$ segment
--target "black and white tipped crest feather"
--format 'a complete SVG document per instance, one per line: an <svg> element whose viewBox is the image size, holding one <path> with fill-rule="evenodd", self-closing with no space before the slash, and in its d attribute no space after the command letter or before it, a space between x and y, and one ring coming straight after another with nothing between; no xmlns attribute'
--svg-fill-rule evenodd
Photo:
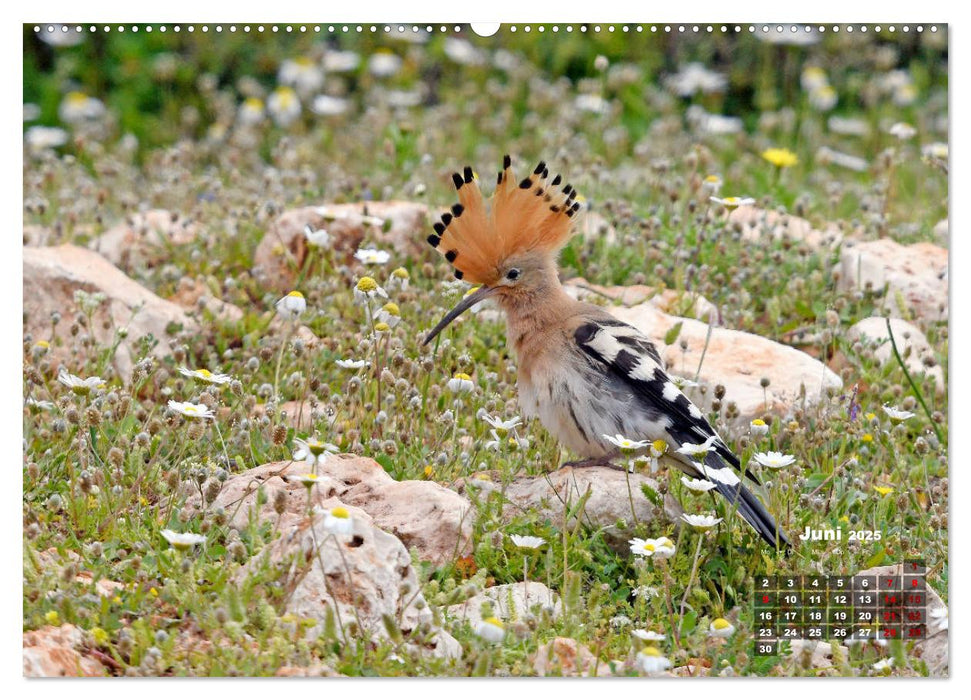
<svg viewBox="0 0 971 700"><path fill-rule="evenodd" d="M692 475L714 483L718 491L729 500L764 539L774 545L778 542L789 543L761 502L745 488L735 470L740 468L740 462L716 432L700 410L686 397L665 372L658 352L653 343L636 329L618 320L610 318L588 322L578 327L573 336L580 350L623 386L636 400L637 406L631 408L641 410L663 429L676 445L710 443L709 451L702 464L688 458L678 459L682 470ZM645 435L625 435L631 439L644 439Z"/></svg>

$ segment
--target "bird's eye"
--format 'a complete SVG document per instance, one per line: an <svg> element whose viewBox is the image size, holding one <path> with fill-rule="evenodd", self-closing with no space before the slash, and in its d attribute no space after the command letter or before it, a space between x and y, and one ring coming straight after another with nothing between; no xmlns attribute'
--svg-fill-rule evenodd
<svg viewBox="0 0 971 700"><path fill-rule="evenodd" d="M520 277L521 271L517 268L511 268L506 274L506 278L510 280L515 280Z"/></svg>

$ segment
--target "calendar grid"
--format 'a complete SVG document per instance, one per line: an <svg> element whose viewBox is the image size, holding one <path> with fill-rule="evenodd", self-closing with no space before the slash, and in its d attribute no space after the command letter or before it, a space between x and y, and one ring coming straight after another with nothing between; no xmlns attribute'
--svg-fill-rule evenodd
<svg viewBox="0 0 971 700"><path fill-rule="evenodd" d="M756 575L754 595L755 629L755 654L761 656L778 655L780 643L794 640L839 641L879 639L919 640L926 637L926 567L922 561L907 560L900 575L854 576L811 574Z"/></svg>

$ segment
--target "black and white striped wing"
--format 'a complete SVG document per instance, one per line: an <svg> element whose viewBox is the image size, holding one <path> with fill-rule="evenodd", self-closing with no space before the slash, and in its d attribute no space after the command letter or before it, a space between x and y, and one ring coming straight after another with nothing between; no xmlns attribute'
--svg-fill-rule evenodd
<svg viewBox="0 0 971 700"><path fill-rule="evenodd" d="M577 346L600 371L626 390L634 399L634 407L650 415L653 423L661 425L676 445L710 443L708 452L703 463L692 461L692 466L685 465L685 470L714 483L718 492L737 508L740 515L771 545L789 544L787 539L763 505L744 485L735 470L740 468L739 461L705 418L701 411L685 396L664 371L660 357L652 342L635 328L611 318L586 322L579 326L573 335ZM631 439L643 439L638 435L625 435Z"/></svg>
<svg viewBox="0 0 971 700"><path fill-rule="evenodd" d="M666 423L665 429L676 444L701 444L712 439L711 452L721 457L720 461L738 469L741 464L697 407L682 392L664 371L660 357L653 343L636 329L620 321L607 319L587 322L575 330L574 339L581 350L600 365L603 371L620 380L639 401L642 409L659 415ZM738 483L726 475L721 477ZM635 439L639 436L626 436Z"/></svg>

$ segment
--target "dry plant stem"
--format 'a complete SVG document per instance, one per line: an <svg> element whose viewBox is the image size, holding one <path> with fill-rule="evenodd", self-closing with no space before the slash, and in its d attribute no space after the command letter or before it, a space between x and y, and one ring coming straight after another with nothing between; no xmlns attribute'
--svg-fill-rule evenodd
<svg viewBox="0 0 971 700"><path fill-rule="evenodd" d="M691 571L689 577L680 605L679 615L682 622L684 618L684 614L687 598L692 587L697 570L700 556L701 546L704 539L704 533L699 533Z"/></svg>
<svg viewBox="0 0 971 700"><path fill-rule="evenodd" d="M278 403L280 402L279 385L279 376L282 362L282 358L289 341L296 329L296 320L294 320L287 331L281 344L277 359L274 375L274 382L273 386L274 390L274 396Z"/></svg>

